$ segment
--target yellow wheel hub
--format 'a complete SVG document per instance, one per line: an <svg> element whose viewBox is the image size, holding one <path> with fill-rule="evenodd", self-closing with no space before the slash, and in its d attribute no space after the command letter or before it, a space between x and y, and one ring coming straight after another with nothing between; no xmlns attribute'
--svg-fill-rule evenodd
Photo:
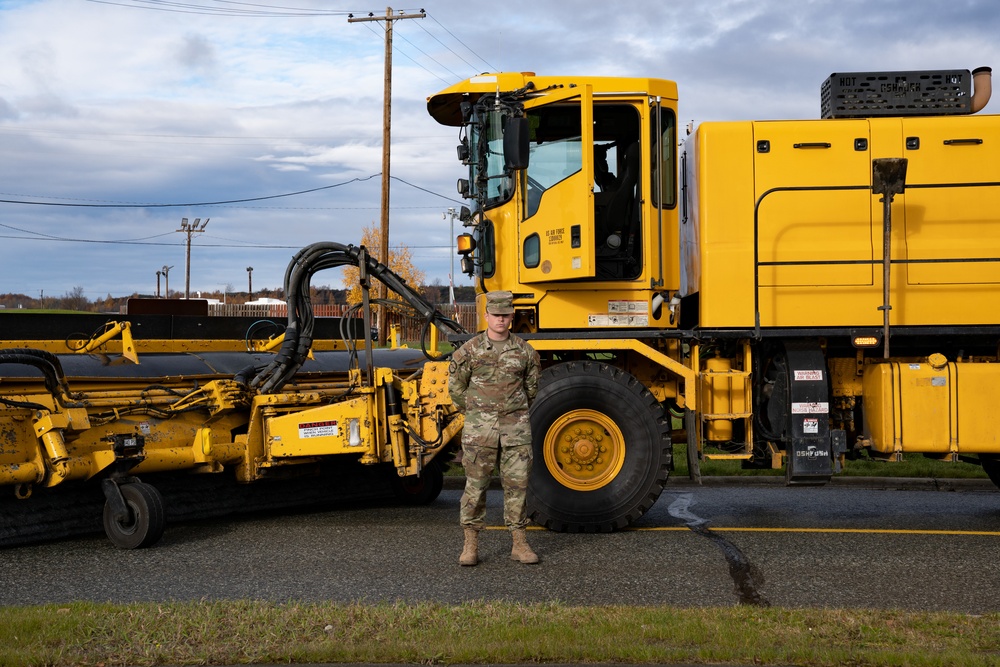
<svg viewBox="0 0 1000 667"><path fill-rule="evenodd" d="M576 490L587 491L599 489L614 479L622 468L625 454L625 444L621 431L609 416L594 410L573 410L563 415L552 424L545 435L543 451L545 465L555 480L564 486Z"/></svg>

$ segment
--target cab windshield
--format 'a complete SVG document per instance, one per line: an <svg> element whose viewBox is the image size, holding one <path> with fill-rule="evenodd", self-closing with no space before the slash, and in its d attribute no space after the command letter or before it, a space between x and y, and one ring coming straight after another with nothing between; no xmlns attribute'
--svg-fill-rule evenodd
<svg viewBox="0 0 1000 667"><path fill-rule="evenodd" d="M490 111L476 113L468 128L468 134L472 151L470 162L470 196L479 200L483 209L488 209L508 201L513 193L514 180L510 171L506 169L503 151L503 127L507 117L503 112Z"/></svg>

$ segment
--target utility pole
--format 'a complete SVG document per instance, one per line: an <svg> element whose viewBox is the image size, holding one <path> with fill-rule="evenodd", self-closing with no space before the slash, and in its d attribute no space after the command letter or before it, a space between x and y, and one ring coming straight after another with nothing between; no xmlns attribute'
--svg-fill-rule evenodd
<svg viewBox="0 0 1000 667"><path fill-rule="evenodd" d="M190 289L190 262L191 240L192 234L196 233L200 233L204 231L210 219L206 218L202 224L200 218L195 218L194 222L189 224L187 217L182 219L181 224L181 228L175 231L186 233L187 238L186 245L186 261L185 284L185 299L189 299Z"/></svg>
<svg viewBox="0 0 1000 667"><path fill-rule="evenodd" d="M455 306L454 283L454 266L456 253L454 246L455 241L454 228L454 221L457 216L456 209L450 206L444 216L446 218L450 216L451 253L451 264L449 276L449 302L452 307Z"/></svg>
<svg viewBox="0 0 1000 667"><path fill-rule="evenodd" d="M246 269L248 273L248 301L253 301L252 282L252 275L253 267L249 265Z"/></svg>
<svg viewBox="0 0 1000 667"><path fill-rule="evenodd" d="M157 280L156 285L156 298L160 298L160 278L162 274L162 270L157 270L156 273Z"/></svg>
<svg viewBox="0 0 1000 667"><path fill-rule="evenodd" d="M169 270L175 267L171 266L168 266L164 265L161 270L165 280L165 298L169 298Z"/></svg>
<svg viewBox="0 0 1000 667"><path fill-rule="evenodd" d="M372 12L366 17L358 18L349 13L348 23L360 22L385 21L384 89L383 94L383 140L381 197L380 262L388 267L389 245L389 203L390 181L390 143L392 48L392 38L393 22L397 20L423 18L427 15L422 8L418 14L402 14L393 15L392 7L387 7L385 17L376 17ZM378 311L379 340L386 340L386 319L383 315L384 309L380 304ZM379 280L379 298L386 298L386 285Z"/></svg>

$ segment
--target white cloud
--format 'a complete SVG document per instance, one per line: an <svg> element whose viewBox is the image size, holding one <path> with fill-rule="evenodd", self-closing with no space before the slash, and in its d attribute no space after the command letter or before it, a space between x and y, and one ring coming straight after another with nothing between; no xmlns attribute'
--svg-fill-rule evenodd
<svg viewBox="0 0 1000 667"><path fill-rule="evenodd" d="M318 240L357 242L362 227L378 220L381 164L384 26L380 23L348 23L346 14L292 18L257 18L156 11L127 0L112 4L74 0L33 0L0 6L0 123L0 199L25 199L78 206L0 205L0 292L60 295L81 284L89 297L155 290L155 271L164 265L183 266L183 235L175 233L181 217L212 217L211 226L193 241L192 288L210 290L224 284L245 285L247 265L254 265L254 286L278 287L294 250ZM447 283L451 241L444 210L460 205L454 183L463 170L455 158L456 129L437 126L426 113L425 98L459 78L497 67L548 74L660 77L678 81L682 119L807 118L819 115L819 85L833 71L966 68L1000 63L1000 16L992 2L923 0L720 0L696 3L512 0L499 6L440 0L423 19L396 22L393 61L391 242L409 244L429 279ZM114 202L182 204L255 198L337 185L301 196L218 206L99 208L80 205ZM330 11L327 0L279 0L274 4ZM175 267L170 286L182 284L181 270ZM110 243L148 237L144 244Z"/></svg>

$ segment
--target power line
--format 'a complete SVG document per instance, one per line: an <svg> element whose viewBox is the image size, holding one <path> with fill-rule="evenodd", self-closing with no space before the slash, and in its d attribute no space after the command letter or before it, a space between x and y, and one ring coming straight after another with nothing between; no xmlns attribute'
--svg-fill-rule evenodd
<svg viewBox="0 0 1000 667"><path fill-rule="evenodd" d="M395 44L392 47L392 51L404 57L412 63L440 81L446 84L446 85L450 83L432 71L422 64L418 62ZM368 29L371 33L381 39L381 37L371 26L365 25L364 27Z"/></svg>
<svg viewBox="0 0 1000 667"><path fill-rule="evenodd" d="M488 62L480 55L474 51L473 51L471 47L456 36L452 31L445 28L437 18L430 14L426 15L436 23L457 42L463 46L472 54L481 60L491 72L497 72L501 70L499 70ZM471 65L463 58L453 51L451 52L456 54L463 62L474 70L477 69ZM441 46L444 46L447 50L447 48L442 41ZM450 51L452 49L448 49Z"/></svg>
<svg viewBox="0 0 1000 667"><path fill-rule="evenodd" d="M404 41L424 56L449 73L455 79L463 79L462 75L456 73L447 66L402 35L397 35ZM446 80L426 67L394 44L393 51L406 58L411 62L447 85L453 82ZM420 29L463 62L474 72L479 72L477 68L466 60L459 54L426 29L422 24L418 24ZM457 38L455 39L490 68L495 69L486 61ZM370 26L366 26L373 35L379 36L377 32ZM454 37L451 32L441 26L444 30ZM440 22L434 21L440 26Z"/></svg>
<svg viewBox="0 0 1000 667"><path fill-rule="evenodd" d="M242 141L246 140L261 141L326 141L338 139L334 136L302 136L230 135L139 133L105 132L91 132L75 130L69 130L47 129L18 126L16 127L0 127L0 133L5 133L18 135L33 134L55 136L116 138L165 139L170 140L172 144L178 139L196 139L200 142L210 140Z"/></svg>
<svg viewBox="0 0 1000 667"><path fill-rule="evenodd" d="M206 202L182 203L88 203L48 202L0 199L0 203L48 206L94 208L154 208L210 206L268 200L306 194L341 187L350 183L367 181L381 174L374 174L367 177L353 179L339 183L295 192L248 198Z"/></svg>
<svg viewBox="0 0 1000 667"><path fill-rule="evenodd" d="M393 176L391 178L404 184L410 187L444 199L448 201L455 202L461 204L465 204L466 202L449 197L432 191L416 185L397 177Z"/></svg>
<svg viewBox="0 0 1000 667"><path fill-rule="evenodd" d="M225 4L242 5L256 8L248 9L169 1L165 0L133 0L133 2L117 2L110 0L86 0L89 2L139 9L177 13L254 18L291 18L325 16L342 16L349 13L345 10L322 10L231 2ZM225 0L215 0L220 3Z"/></svg>
<svg viewBox="0 0 1000 667"><path fill-rule="evenodd" d="M461 79L462 77L452 71L446 66L425 52L404 36L401 33L398 37L404 41L423 55L450 73L450 74L457 79ZM423 68L424 67L411 58L414 63ZM426 71L431 72L425 68Z"/></svg>
<svg viewBox="0 0 1000 667"><path fill-rule="evenodd" d="M51 241L116 245L156 245L163 246L180 245L173 243L153 243L148 240L168 236L170 232L132 239L105 240L62 237L0 223L0 227L31 236L0 235L0 238L24 240L47 240ZM79 206L117 208L128 207L143 208L148 207L143 205L123 204L71 204L47 202L33 202L19 201L15 203L24 203L45 206ZM461 204L462 202L421 187L397 177L390 178L419 191L453 202ZM284 248L293 246L243 244L235 247L245 247ZM276 197L292 196L316 191L316 189L271 196ZM437 205L425 207L394 207L393 210L422 208L429 209L438 209ZM158 206L205 206L210 204L163 204ZM379 174L375 174L364 179L356 179L338 185L344 185L357 181L369 180ZM356 207L351 210L377 210L378 207ZM232 247L225 245L201 244L207 247ZM413 246L417 247L437 247L435 246ZM323 186L327 188L338 186Z"/></svg>
<svg viewBox="0 0 1000 667"><path fill-rule="evenodd" d="M0 234L0 238L27 241L39 241L69 243L79 243L101 245L117 245L167 247L183 247L185 242L177 242L171 243L159 242L109 240L51 237L42 238L29 236L19 236L7 234ZM302 245L267 244L249 243L212 243L199 243L198 247L205 248L266 249L291 249L296 250L301 249ZM391 250L410 249L451 249L450 245L399 245L390 247Z"/></svg>
<svg viewBox="0 0 1000 667"><path fill-rule="evenodd" d="M351 12L344 10L328 10L256 3L240 2L233 0L215 0L215 4L210 4L172 0L139 0L125 1L103 0L86 0L93 3L154 11L240 18L299 18L333 16L351 16ZM430 18L443 30L469 52L482 62L492 71L498 70L435 18L422 9L419 11ZM423 31L467 65L475 72L477 68L421 25ZM423 55L447 71L458 80L462 77L408 40L403 39ZM399 53L438 79L444 81L440 77L400 50Z"/></svg>
<svg viewBox="0 0 1000 667"><path fill-rule="evenodd" d="M92 241L80 239L69 239L31 230L24 229L3 223L0 223L0 227L9 229L23 233L34 235L30 237L16 237L6 236L3 238L30 238L40 240L66 241L70 240L84 242L105 242L103 241ZM168 236L170 232L133 239L128 239L116 241L105 241L109 243L123 243L121 244L135 243L161 237Z"/></svg>
<svg viewBox="0 0 1000 667"><path fill-rule="evenodd" d="M0 199L0 203L20 204L42 206L100 208L152 208L214 206L296 196L370 180L382 174L378 173L362 178L357 178L337 184L294 192L268 196L206 203L166 203L156 204L128 203L98 200L91 200L105 203L90 203L86 204L29 200L14 200ZM394 176L389 177L412 188L443 199L461 204L465 203ZM365 210L377 207L298 207L307 210ZM71 199L77 201L89 201L76 198L66 198L46 195L45 199ZM0 195L23 197L32 196L14 193L0 193ZM404 209L431 208L435 207L398 207ZM294 207L273 207L282 210L292 210ZM239 207L243 208L265 208L263 207ZM11 228L1 223L0 226Z"/></svg>

